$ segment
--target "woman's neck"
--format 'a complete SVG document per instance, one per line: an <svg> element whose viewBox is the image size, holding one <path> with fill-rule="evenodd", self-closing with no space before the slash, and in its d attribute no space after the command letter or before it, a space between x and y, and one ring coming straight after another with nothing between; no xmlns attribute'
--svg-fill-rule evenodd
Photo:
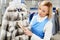
<svg viewBox="0 0 60 40"><path fill-rule="evenodd" d="M40 21L46 19L48 17L46 16L43 17L39 15L39 18L38 18Z"/></svg>
<svg viewBox="0 0 60 40"><path fill-rule="evenodd" d="M42 19L46 17L47 16L40 16L39 14L39 18Z"/></svg>

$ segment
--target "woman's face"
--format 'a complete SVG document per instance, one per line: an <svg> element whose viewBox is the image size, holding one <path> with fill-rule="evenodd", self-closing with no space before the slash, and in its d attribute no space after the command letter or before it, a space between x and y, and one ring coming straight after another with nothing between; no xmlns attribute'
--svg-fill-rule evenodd
<svg viewBox="0 0 60 40"><path fill-rule="evenodd" d="M46 6L40 6L38 9L38 13L41 17L45 17L48 13L48 7Z"/></svg>

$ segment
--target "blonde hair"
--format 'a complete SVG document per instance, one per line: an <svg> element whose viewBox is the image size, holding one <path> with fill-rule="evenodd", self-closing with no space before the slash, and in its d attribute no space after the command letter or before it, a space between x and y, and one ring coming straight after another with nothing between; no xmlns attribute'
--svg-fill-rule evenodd
<svg viewBox="0 0 60 40"><path fill-rule="evenodd" d="M44 1L40 4L39 2L39 7L42 6L47 6L48 8L48 15L47 15L49 19L52 17L52 3L48 1Z"/></svg>

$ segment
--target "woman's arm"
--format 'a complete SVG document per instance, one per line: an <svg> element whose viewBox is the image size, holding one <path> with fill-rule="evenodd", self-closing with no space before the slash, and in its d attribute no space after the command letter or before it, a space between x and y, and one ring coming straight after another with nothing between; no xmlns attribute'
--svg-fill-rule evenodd
<svg viewBox="0 0 60 40"><path fill-rule="evenodd" d="M52 31L53 25L51 21L49 21L45 26L45 33L44 40L50 40L50 39L52 35Z"/></svg>
<svg viewBox="0 0 60 40"><path fill-rule="evenodd" d="M24 31L24 32L27 36L31 36L31 40L44 40L42 39L38 36L36 35L26 28Z"/></svg>

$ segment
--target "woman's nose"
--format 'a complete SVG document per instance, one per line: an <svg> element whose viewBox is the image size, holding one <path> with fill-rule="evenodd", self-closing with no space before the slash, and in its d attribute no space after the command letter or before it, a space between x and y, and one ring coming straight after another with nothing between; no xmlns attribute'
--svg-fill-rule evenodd
<svg viewBox="0 0 60 40"><path fill-rule="evenodd" d="M42 13L42 10L38 11L41 13Z"/></svg>

